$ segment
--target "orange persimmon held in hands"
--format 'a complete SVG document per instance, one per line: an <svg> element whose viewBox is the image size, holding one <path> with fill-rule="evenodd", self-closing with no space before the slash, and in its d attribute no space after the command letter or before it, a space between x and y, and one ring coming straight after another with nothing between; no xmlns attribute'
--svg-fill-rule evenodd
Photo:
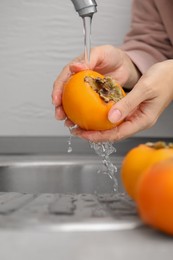
<svg viewBox="0 0 173 260"><path fill-rule="evenodd" d="M87 130L105 130L112 129L122 122L118 122L114 124L108 120L108 113L111 107L122 98L126 95L124 91L120 85L114 80L109 77L105 77L97 72L90 70L84 70L72 75L69 79L64 86L62 98L62 102L63 108L67 116L73 123L77 125L81 128Z"/></svg>

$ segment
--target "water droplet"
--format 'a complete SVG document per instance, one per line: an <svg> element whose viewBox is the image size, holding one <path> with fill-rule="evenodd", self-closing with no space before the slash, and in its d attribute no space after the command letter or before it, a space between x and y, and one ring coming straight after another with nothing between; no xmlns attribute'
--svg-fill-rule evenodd
<svg viewBox="0 0 173 260"><path fill-rule="evenodd" d="M67 152L70 153L72 152L72 146L71 141L72 135L70 135L67 142L68 146Z"/></svg>
<svg viewBox="0 0 173 260"><path fill-rule="evenodd" d="M72 152L72 147L68 147L68 148L67 152L70 153Z"/></svg>

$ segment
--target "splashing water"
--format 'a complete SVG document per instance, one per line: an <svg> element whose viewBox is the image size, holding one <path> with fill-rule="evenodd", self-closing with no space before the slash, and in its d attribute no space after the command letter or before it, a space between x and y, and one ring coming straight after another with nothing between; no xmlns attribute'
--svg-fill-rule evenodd
<svg viewBox="0 0 173 260"><path fill-rule="evenodd" d="M116 151L115 146L114 148L113 143L109 142L98 142L100 143L89 142L91 148L94 149L95 153L102 159L103 167L98 170L97 173L107 174L112 180L113 182L113 188L115 192L118 192L118 183L116 175L117 173L117 168L111 161L110 155ZM67 141L68 146L67 151L69 153L73 152L71 140L72 138L72 136L71 133Z"/></svg>
<svg viewBox="0 0 173 260"><path fill-rule="evenodd" d="M110 155L116 151L115 147L113 146L113 142L100 142L96 143L89 141L90 146L101 159L102 159L103 167L98 170L97 173L107 174L112 180L113 182L113 188L115 192L118 192L118 183L116 173L117 175L117 169L116 165L113 164L111 160ZM70 135L68 138L67 142L68 148L67 147L67 152L70 153L73 151L72 147L72 143L71 141L72 137L71 130L77 127L76 125L69 127Z"/></svg>
<svg viewBox="0 0 173 260"><path fill-rule="evenodd" d="M96 153L100 157L101 157L103 165L104 165L104 169L98 170L98 173L103 172L103 173L108 175L113 181L113 185L114 191L118 192L118 182L116 176L117 171L117 167L111 162L110 155L114 152L116 152L116 150L114 146L113 147L113 143L109 142L100 142L98 143L90 142L90 146Z"/></svg>

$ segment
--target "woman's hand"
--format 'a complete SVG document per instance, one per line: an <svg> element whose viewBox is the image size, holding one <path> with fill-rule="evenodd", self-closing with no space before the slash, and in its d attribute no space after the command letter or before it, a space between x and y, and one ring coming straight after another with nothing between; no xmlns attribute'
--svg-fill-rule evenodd
<svg viewBox="0 0 173 260"><path fill-rule="evenodd" d="M109 112L108 117L111 122L117 122L123 119L125 120L122 124L111 130L103 131L86 131L79 128L73 129L72 132L73 134L78 136L95 142L102 141L114 141L126 138L140 131L148 128L154 125L160 115L173 99L173 60L168 60L163 62L153 65L139 80L132 90L121 100L114 105Z"/></svg>
<svg viewBox="0 0 173 260"><path fill-rule="evenodd" d="M85 64L84 60L84 56L82 55L74 60L65 67L55 81L53 90L52 95L52 101L55 106L55 115L58 120L65 120L66 116L62 106L62 95L64 83L66 82L72 73L78 72L82 70L89 69L96 71L104 75L109 75L115 79L123 86L130 88L132 88L140 77L140 73L125 52L119 49L112 46L106 45L107 46L102 46L94 48L91 51L90 65L89 67ZM69 121L67 124L70 125Z"/></svg>

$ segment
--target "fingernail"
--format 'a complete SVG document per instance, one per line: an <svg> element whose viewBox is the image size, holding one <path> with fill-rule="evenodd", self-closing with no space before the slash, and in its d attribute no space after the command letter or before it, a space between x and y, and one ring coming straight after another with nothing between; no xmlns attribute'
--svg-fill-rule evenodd
<svg viewBox="0 0 173 260"><path fill-rule="evenodd" d="M75 67L76 69L76 67L84 69L87 69L88 67L86 63L84 62L86 61L78 61L80 62L75 62L70 64L70 68L71 68Z"/></svg>
<svg viewBox="0 0 173 260"><path fill-rule="evenodd" d="M108 118L110 122L115 123L119 121L120 121L122 115L120 111L116 109L113 110L109 113Z"/></svg>

